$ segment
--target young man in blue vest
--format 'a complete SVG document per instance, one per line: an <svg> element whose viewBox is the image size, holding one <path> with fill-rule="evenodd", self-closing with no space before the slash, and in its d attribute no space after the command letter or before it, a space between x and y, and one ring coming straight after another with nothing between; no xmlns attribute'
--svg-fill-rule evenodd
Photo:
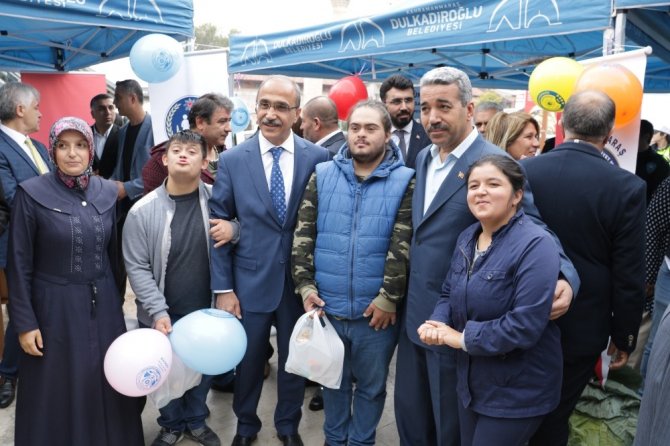
<svg viewBox="0 0 670 446"><path fill-rule="evenodd" d="M293 274L296 290L302 296L305 312L319 307L326 313L345 346L342 382L339 389L323 389L325 418L324 430L327 445L373 444L377 425L381 417L384 405L389 364L397 341L396 307L404 296L407 273L409 244L411 236L411 201L414 171L405 166L399 149L391 140L391 118L382 102L366 101L356 104L349 115L347 144L333 160L318 165L307 186L299 212L292 250Z"/></svg>

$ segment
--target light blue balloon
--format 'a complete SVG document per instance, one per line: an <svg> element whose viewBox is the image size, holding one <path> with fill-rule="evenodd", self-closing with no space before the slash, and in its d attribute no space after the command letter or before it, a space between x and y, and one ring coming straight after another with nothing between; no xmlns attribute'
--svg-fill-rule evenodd
<svg viewBox="0 0 670 446"><path fill-rule="evenodd" d="M230 371L237 366L244 356L247 346L247 338L243 326L236 317L226 311L215 309L203 309L191 313L176 322L169 337L174 351L188 367L206 375L216 375Z"/></svg>
<svg viewBox="0 0 670 446"><path fill-rule="evenodd" d="M162 34L149 34L139 39L132 47L129 56L131 66L136 75L141 79L150 83L158 83L166 81L175 75L179 70L182 64L184 58L182 45L172 37Z"/></svg>
<svg viewBox="0 0 670 446"><path fill-rule="evenodd" d="M248 127L250 120L250 115L247 107L245 103L238 97L234 97L231 99L234 105L234 108L231 114L231 128L235 133L240 132L244 130Z"/></svg>

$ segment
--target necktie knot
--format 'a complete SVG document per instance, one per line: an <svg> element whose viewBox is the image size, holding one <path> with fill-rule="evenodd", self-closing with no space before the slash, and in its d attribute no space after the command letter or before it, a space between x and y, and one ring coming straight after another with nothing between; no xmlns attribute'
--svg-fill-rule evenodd
<svg viewBox="0 0 670 446"><path fill-rule="evenodd" d="M273 147L270 151L272 155L273 159L274 162L278 162L280 157L283 150L283 148L281 147Z"/></svg>

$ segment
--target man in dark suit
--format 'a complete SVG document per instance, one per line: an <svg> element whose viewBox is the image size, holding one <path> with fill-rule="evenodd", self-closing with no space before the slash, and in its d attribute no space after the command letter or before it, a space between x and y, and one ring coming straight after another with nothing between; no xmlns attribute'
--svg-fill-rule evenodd
<svg viewBox="0 0 670 446"><path fill-rule="evenodd" d="M428 346L420 341L417 330L430 316L440 295L442 284L447 274L458 236L463 230L476 221L467 207L465 174L472 163L487 154L505 154L499 148L484 140L472 124L474 105L472 101L472 86L466 74L454 68L442 67L427 72L421 79L420 88L422 123L433 144L420 152L416 160L416 186L413 197L412 215L413 235L410 251L410 276L405 310L402 314L397 359L395 398L395 411L401 446L439 446L460 445L454 351L447 347ZM557 278L556 297L552 311L555 317L567 311L572 295L572 289L578 289L579 279L569 260L563 256L561 262L561 273L566 280ZM522 203L525 212L540 223L530 190L526 188Z"/></svg>
<svg viewBox="0 0 670 446"><path fill-rule="evenodd" d="M385 79L380 88L379 94L391 117L393 128L392 126L393 139L400 149L407 167L415 168L417 153L432 143L421 124L413 119L415 107L415 90L411 80L397 73Z"/></svg>
<svg viewBox="0 0 670 446"><path fill-rule="evenodd" d="M107 179L112 175L116 164L118 152L118 126L114 124L116 117L116 108L113 102L113 96L103 93L95 96L91 99L90 104L91 115L94 119L94 123L91 127L94 138L94 154L93 169L95 173Z"/></svg>
<svg viewBox="0 0 670 446"><path fill-rule="evenodd" d="M39 142L31 139L28 135L39 130L41 115L39 108L40 94L34 87L23 83L13 82L4 84L0 89L0 178L6 203L11 207L17 186L22 181L48 172L52 167L46 148ZM10 322L5 333L5 346L0 369L0 409L10 405L14 398L18 369L19 347L18 337ZM8 232L0 236L0 269L6 268L7 262ZM2 275L4 281L4 271Z"/></svg>
<svg viewBox="0 0 670 446"><path fill-rule="evenodd" d="M288 353L289 338L296 321L303 312L300 298L296 295L290 267L292 240L303 192L316 164L329 159L329 152L294 135L291 128L300 114L300 91L296 83L284 76L272 76L262 83L257 95L256 113L260 131L252 138L222 154L210 204L212 218L238 219L242 225L239 241L235 246L228 244L211 250L211 287L216 296L216 307L227 311L240 318L247 334L247 352L238 367L239 374L236 378L233 408L238 419L237 432L232 445L251 445L261 428L261 422L256 412L263 384L263 373L270 330L273 322L277 329L278 363L278 396L274 419L279 438L285 445L299 446L303 444L298 431L304 394L304 378L285 372L284 368Z"/></svg>
<svg viewBox="0 0 670 446"><path fill-rule="evenodd" d="M300 127L303 133L304 138L313 143L327 149L335 156L345 142L345 137L338 125L338 118L336 105L331 99L325 96L318 96L308 101L302 109L301 116L302 121Z"/></svg>
<svg viewBox="0 0 670 446"><path fill-rule="evenodd" d="M523 161L539 209L547 225L559 237L568 256L573 260L582 281L581 287L569 311L556 321L561 330L564 362L561 401L557 409L546 417L530 444L539 446L566 445L568 438L568 419L589 379L594 375L594 367L605 347L612 356L610 370L625 366L629 354L635 347L644 303L644 262L645 182L628 171L608 163L601 155L614 125L615 104L606 94L595 91L584 91L573 95L566 104L563 113L564 143L545 155Z"/></svg>

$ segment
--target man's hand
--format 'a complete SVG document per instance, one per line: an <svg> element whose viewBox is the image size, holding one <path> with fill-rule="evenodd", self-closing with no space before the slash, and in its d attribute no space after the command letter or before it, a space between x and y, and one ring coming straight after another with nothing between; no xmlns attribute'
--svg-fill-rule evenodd
<svg viewBox="0 0 670 446"><path fill-rule="evenodd" d="M552 306L550 316L550 320L554 320L565 314L569 309L573 296L573 291L569 283L564 279L559 279L557 282Z"/></svg>
<svg viewBox="0 0 670 446"><path fill-rule="evenodd" d="M303 302L303 306L306 313L318 308L317 314L320 318L323 314L323 310L321 309L325 306L325 302L320 298L317 293L310 293L307 297Z"/></svg>
<svg viewBox="0 0 670 446"><path fill-rule="evenodd" d="M39 357L43 356L43 352L39 351L43 349L43 342L40 329L36 329L30 331L19 334L19 341L20 345L24 352L30 355Z"/></svg>
<svg viewBox="0 0 670 446"><path fill-rule="evenodd" d="M166 316L155 321L154 326L153 328L161 332L165 335L167 335L172 331L172 327L170 317Z"/></svg>
<svg viewBox="0 0 670 446"><path fill-rule="evenodd" d="M614 343L610 341L607 351L608 355L612 357L609 367L612 370L620 369L627 364L629 353L619 350Z"/></svg>
<svg viewBox="0 0 670 446"><path fill-rule="evenodd" d="M241 309L239 301L235 293L231 291L226 293L220 293L216 295L216 303L215 307L222 310L226 311L241 319Z"/></svg>
<svg viewBox="0 0 670 446"><path fill-rule="evenodd" d="M208 219L211 226L209 233L212 238L216 243L214 244L214 248L217 248L226 244L232 239L233 235L233 231L231 223L225 220L219 219Z"/></svg>
<svg viewBox="0 0 670 446"><path fill-rule="evenodd" d="M124 183L119 181L115 181L115 182L117 186L117 200L121 200L128 196L127 195L124 185Z"/></svg>
<svg viewBox="0 0 670 446"><path fill-rule="evenodd" d="M387 312L380 309L374 305L372 302L367 308L363 314L364 318L365 317L373 316L370 321L369 326L374 328L376 330L382 329L386 329L390 324L395 326L396 320L396 312Z"/></svg>

